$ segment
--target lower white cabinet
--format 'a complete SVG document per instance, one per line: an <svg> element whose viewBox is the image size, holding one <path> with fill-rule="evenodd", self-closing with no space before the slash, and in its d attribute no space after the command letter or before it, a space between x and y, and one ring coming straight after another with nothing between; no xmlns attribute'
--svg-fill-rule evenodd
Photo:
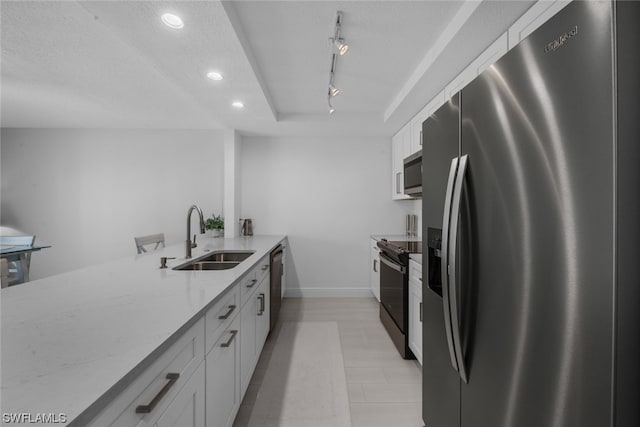
<svg viewBox="0 0 640 427"><path fill-rule="evenodd" d="M199 367L187 382L182 389L169 405L154 425L154 427L201 427L205 425L205 364L201 363Z"/></svg>
<svg viewBox="0 0 640 427"><path fill-rule="evenodd" d="M409 346L419 363L422 365L422 321L423 317L422 292L422 265L411 259L409 265Z"/></svg>
<svg viewBox="0 0 640 427"><path fill-rule="evenodd" d="M201 318L146 369L105 408L89 425L93 427L129 427L134 426L138 427L168 425L193 426L204 427L204 343L205 339L204 328L204 319ZM201 412L201 416L194 417L191 423L167 424L167 420L180 420L184 409L189 405ZM190 420L185 418L185 422Z"/></svg>
<svg viewBox="0 0 640 427"><path fill-rule="evenodd" d="M206 426L211 427L231 427L241 402L242 396L240 388L240 336L244 333L240 331L240 316L236 315L234 319L214 344L211 350L207 355L205 360L206 366Z"/></svg>
<svg viewBox="0 0 640 427"><path fill-rule="evenodd" d="M373 294L379 302L380 300L380 252L375 239L371 239L370 242L370 284L371 290Z"/></svg>
<svg viewBox="0 0 640 427"><path fill-rule="evenodd" d="M87 425L91 427L231 427L239 408L269 332L270 324L270 297L269 260L267 255L241 280L222 295L218 301L179 338L139 375L103 410Z"/></svg>
<svg viewBox="0 0 640 427"><path fill-rule="evenodd" d="M240 392L244 395L248 386L269 331L269 310L270 298L269 277L265 276L253 294L249 296L241 311L241 359L240 363L241 373L240 381L241 385Z"/></svg>
<svg viewBox="0 0 640 427"><path fill-rule="evenodd" d="M127 387L95 418L88 425L92 427L231 427L239 408L269 332L269 306L270 294L268 261L258 265L230 289L197 321Z"/></svg>

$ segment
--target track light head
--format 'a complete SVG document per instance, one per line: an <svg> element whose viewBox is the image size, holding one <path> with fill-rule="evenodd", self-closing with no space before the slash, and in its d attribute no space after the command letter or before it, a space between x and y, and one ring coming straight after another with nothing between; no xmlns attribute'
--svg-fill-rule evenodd
<svg viewBox="0 0 640 427"><path fill-rule="evenodd" d="M334 39L334 43L338 52L340 56L342 56L346 54L350 46L345 43L344 39Z"/></svg>

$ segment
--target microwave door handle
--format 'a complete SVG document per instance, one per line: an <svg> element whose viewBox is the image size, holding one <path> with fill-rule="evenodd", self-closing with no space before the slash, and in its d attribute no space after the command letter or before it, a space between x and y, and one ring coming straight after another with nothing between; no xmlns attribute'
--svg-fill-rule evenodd
<svg viewBox="0 0 640 427"><path fill-rule="evenodd" d="M453 343L451 319L451 313L449 299L449 262L448 258L449 244L449 231L451 215L451 209L453 193L456 175L458 167L458 157L452 159L449 174L444 206L442 232L441 251L441 275L443 299L443 306L445 326L445 330L451 363L454 369L458 372L457 360Z"/></svg>
<svg viewBox="0 0 640 427"><path fill-rule="evenodd" d="M450 297L451 315L453 339L459 374L464 383L468 383L468 377L464 361L464 355L462 349L462 344L460 326L458 288L456 272L457 272L457 235L458 237L460 207L464 183L468 162L468 155L465 155L460 158L458 170L452 202L451 219L452 221L450 233L450 283Z"/></svg>

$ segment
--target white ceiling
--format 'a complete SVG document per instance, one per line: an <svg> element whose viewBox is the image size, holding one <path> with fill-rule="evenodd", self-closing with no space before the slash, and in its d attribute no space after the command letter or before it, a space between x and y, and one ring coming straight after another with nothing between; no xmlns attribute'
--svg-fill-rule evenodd
<svg viewBox="0 0 640 427"><path fill-rule="evenodd" d="M57 1L4 1L0 2L1 26L1 119L3 127L157 128L204 129L234 128L247 135L275 135L392 134L448 82L531 6L533 0L472 2L452 1L170 1L97 1L79 2ZM348 53L338 59L335 83L343 92L332 101L337 110L331 117L327 113L327 91L331 53L328 37L332 37L337 9L344 12L342 34L351 47ZM161 23L159 16L166 11L180 15L186 24L182 30L171 30ZM454 18L466 8L473 11L458 31L450 34ZM424 66L434 42L445 37L446 48ZM218 83L205 79L205 73L213 68L222 72L226 78ZM247 106L239 111L229 105L238 98Z"/></svg>

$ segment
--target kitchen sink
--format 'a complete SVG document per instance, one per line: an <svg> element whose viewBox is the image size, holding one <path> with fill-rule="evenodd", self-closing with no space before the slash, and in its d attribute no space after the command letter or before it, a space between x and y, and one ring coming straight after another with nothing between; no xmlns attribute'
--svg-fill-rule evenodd
<svg viewBox="0 0 640 427"><path fill-rule="evenodd" d="M224 261L199 261L191 263L185 265L174 268L174 270L224 270L233 268L240 264L240 262Z"/></svg>
<svg viewBox="0 0 640 427"><path fill-rule="evenodd" d="M226 252L216 252L209 255L198 260L199 261L229 262L239 262L243 261L253 254L255 252Z"/></svg>
<svg viewBox="0 0 640 427"><path fill-rule="evenodd" d="M255 251L217 251L206 256L197 259L185 264L172 268L175 270L192 270L201 271L224 270L233 268L239 265L243 261L252 255Z"/></svg>

